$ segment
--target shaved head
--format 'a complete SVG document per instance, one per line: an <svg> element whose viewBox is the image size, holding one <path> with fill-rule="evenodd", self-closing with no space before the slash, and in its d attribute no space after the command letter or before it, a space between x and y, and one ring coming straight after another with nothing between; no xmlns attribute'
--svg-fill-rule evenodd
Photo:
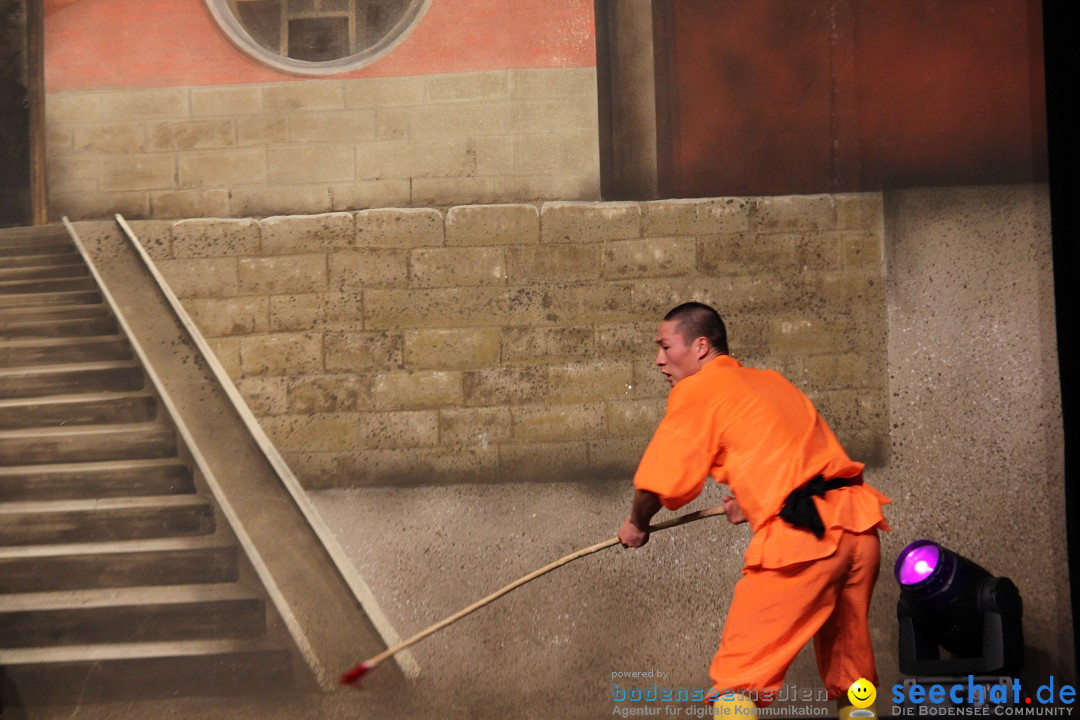
<svg viewBox="0 0 1080 720"><path fill-rule="evenodd" d="M712 349L722 354L728 354L728 347L726 330L723 320L717 311L711 307L702 303L694 302L688 302L675 307L665 315L664 321L671 321L675 323L679 333L687 344L692 343L697 337L705 337Z"/></svg>

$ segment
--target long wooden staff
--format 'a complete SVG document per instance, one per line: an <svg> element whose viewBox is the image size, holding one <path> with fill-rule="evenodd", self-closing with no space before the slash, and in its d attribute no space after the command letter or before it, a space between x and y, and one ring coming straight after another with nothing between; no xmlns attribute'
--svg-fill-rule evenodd
<svg viewBox="0 0 1080 720"><path fill-rule="evenodd" d="M344 685L357 684L361 677L385 660L519 587L555 569L580 558L620 543L617 536L577 551L538 569L516 580L458 612L424 629L397 645L386 650L359 664L341 676L340 683ZM650 526L650 533L684 524L705 518L725 514L721 505L682 515Z"/></svg>

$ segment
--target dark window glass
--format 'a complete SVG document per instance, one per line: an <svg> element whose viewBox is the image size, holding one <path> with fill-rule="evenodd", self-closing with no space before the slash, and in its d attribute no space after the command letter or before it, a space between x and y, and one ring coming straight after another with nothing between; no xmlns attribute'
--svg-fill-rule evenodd
<svg viewBox="0 0 1080 720"><path fill-rule="evenodd" d="M256 45L256 56L280 66L290 67L297 60L296 68L303 68L303 63L331 63L337 67L361 65L375 57L409 29L431 0L208 0L211 9L235 41L244 46Z"/></svg>

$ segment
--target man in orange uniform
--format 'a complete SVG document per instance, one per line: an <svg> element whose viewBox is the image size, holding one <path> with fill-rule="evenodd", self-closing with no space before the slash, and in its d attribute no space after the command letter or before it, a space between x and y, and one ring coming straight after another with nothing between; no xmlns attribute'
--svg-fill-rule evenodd
<svg viewBox="0 0 1080 720"><path fill-rule="evenodd" d="M723 498L727 517L733 523L749 522L754 534L746 553L742 579L736 585L719 648L710 668L713 696L736 694L764 705L782 685L786 670L802 647L813 637L819 670L831 698L844 698L850 685L860 677L878 683L868 624L868 610L881 556L877 528L888 529L880 508L890 500L862 481L862 464L851 460L807 397L777 372L744 368L728 354L726 330L718 312L706 305L689 302L670 311L659 327L657 364L672 386L665 415L646 450L634 478L635 490L631 513L618 532L624 547L639 547L647 543L650 518L663 506L674 511L698 496L708 475L729 486L734 496Z"/></svg>

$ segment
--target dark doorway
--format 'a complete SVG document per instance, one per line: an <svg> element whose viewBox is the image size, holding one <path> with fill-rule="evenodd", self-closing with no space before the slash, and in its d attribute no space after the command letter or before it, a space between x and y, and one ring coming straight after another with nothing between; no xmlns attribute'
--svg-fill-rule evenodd
<svg viewBox="0 0 1080 720"><path fill-rule="evenodd" d="M26 0L0 0L0 226L28 225L32 221L30 166L30 109L28 86L28 44Z"/></svg>

